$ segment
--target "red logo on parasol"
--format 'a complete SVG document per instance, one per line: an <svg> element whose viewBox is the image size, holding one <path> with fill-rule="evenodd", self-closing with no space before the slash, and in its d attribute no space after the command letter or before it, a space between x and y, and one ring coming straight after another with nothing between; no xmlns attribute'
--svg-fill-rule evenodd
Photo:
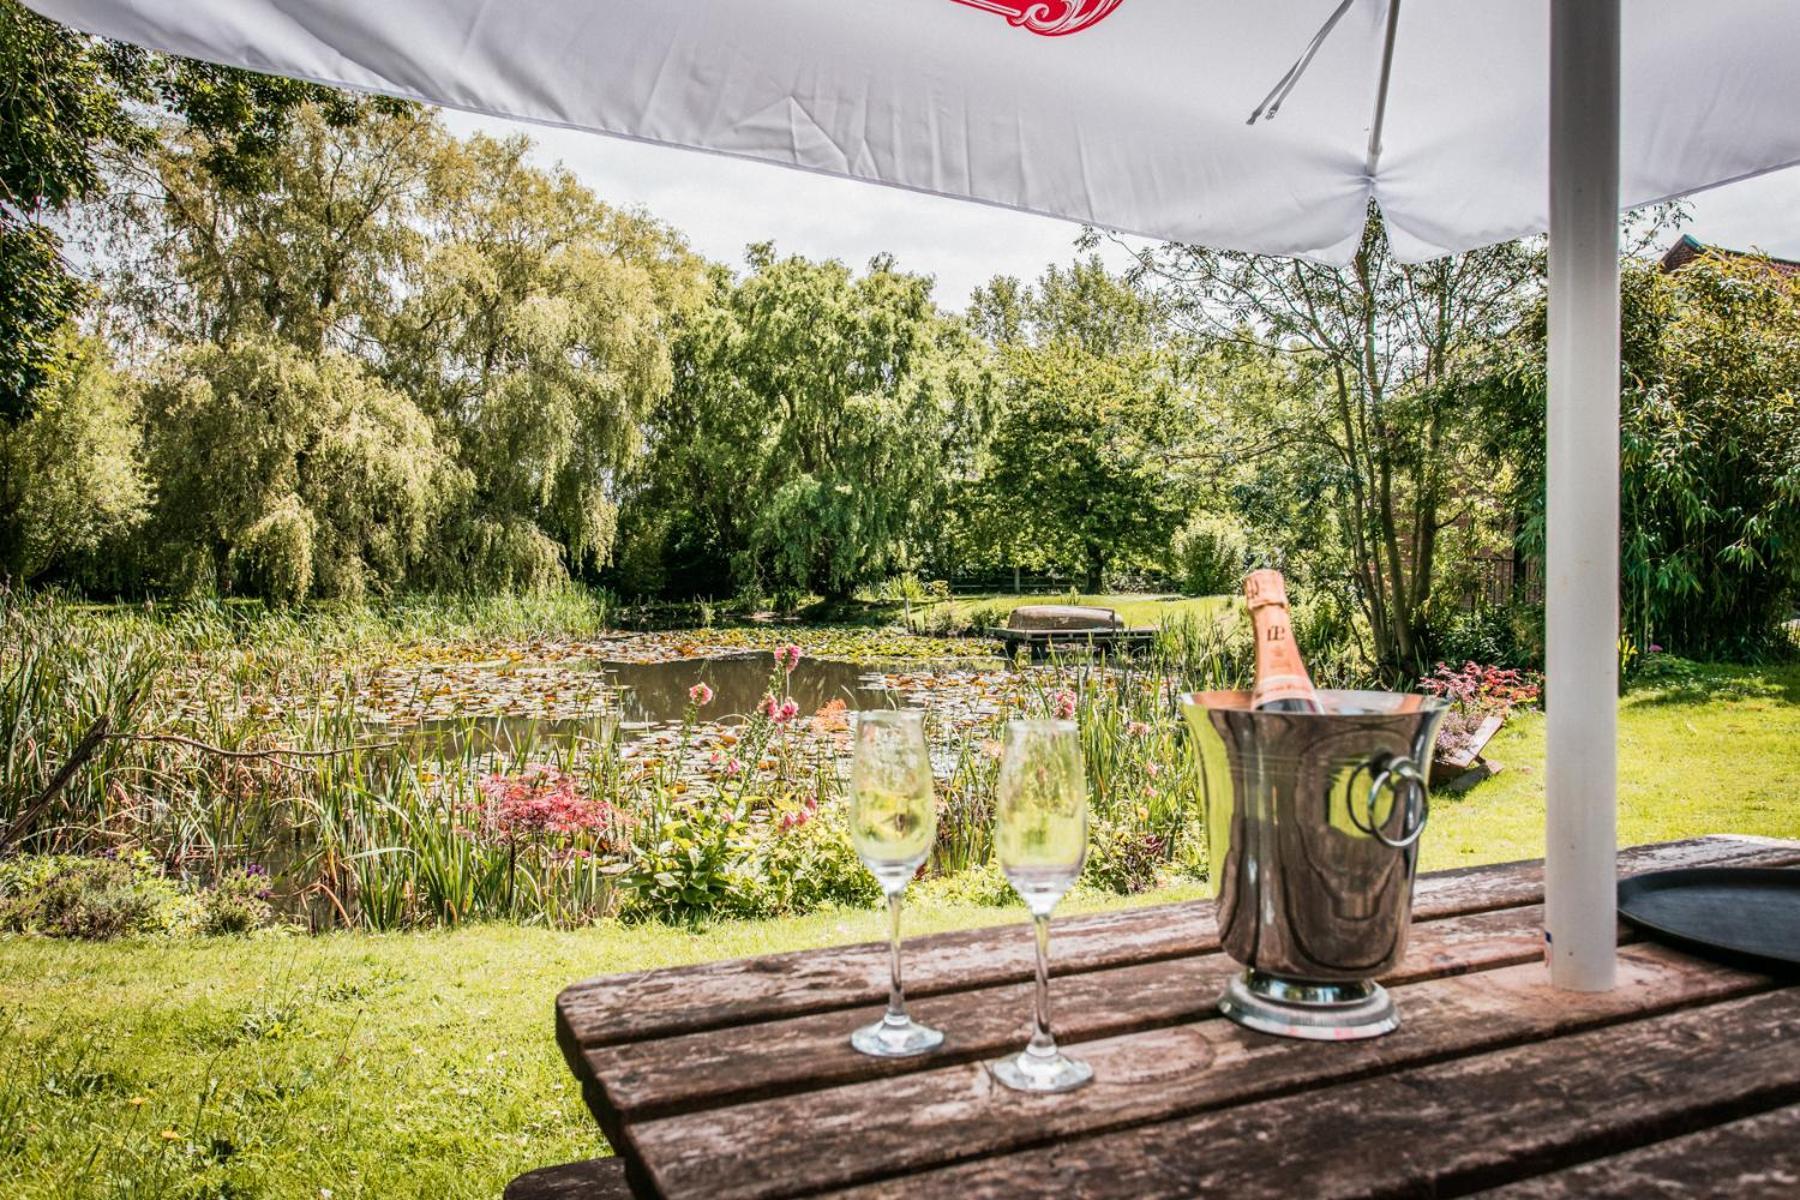
<svg viewBox="0 0 1800 1200"><path fill-rule="evenodd" d="M1124 0L954 0L969 6L1004 15L1010 24L1044 36L1061 36L1079 32L1098 23L1117 8Z"/></svg>

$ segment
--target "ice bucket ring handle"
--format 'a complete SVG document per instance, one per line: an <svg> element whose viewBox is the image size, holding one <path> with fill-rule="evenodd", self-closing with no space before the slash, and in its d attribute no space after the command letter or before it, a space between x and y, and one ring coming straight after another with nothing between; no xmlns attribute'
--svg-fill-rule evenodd
<svg viewBox="0 0 1800 1200"><path fill-rule="evenodd" d="M1359 830L1395 850L1406 849L1418 841L1428 821L1429 809L1426 780L1416 763L1409 758L1394 756L1385 759L1373 778L1366 799L1366 825L1352 805L1349 812L1351 821ZM1407 818L1402 826L1402 837L1391 838L1383 832L1376 818L1377 807L1383 787L1391 788L1397 800L1405 798Z"/></svg>

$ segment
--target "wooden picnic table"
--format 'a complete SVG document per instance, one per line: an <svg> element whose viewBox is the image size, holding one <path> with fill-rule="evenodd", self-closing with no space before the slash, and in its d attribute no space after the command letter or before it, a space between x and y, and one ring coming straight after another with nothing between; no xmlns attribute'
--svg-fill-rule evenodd
<svg viewBox="0 0 1800 1200"><path fill-rule="evenodd" d="M1220 953L1210 900L1059 920L1053 936L1053 1016L1058 1039L1094 1066L1096 1083L1071 1095L1028 1096L995 1085L983 1064L1024 1044L1029 1017L1032 946L1026 923L910 939L904 948L913 1014L947 1033L942 1052L910 1060L874 1060L850 1050L849 1031L879 1014L886 996L886 946L868 944L592 979L568 988L556 1002L557 1035L593 1113L618 1156L522 1176L508 1196L734 1200L823 1195L867 1197L1232 1197L1465 1195L1493 1188L1503 1197L1800 1196L1800 985L1704 962L1622 931L1617 989L1600 995L1552 991L1542 964L1543 875L1538 861L1437 873L1418 880L1413 929L1404 965L1388 977L1404 1025L1385 1039L1337 1044L1285 1040L1248 1031L1218 1016L1213 1003L1236 965ZM1800 865L1800 843L1716 836L1626 850L1618 857L1622 874L1687 865Z"/></svg>

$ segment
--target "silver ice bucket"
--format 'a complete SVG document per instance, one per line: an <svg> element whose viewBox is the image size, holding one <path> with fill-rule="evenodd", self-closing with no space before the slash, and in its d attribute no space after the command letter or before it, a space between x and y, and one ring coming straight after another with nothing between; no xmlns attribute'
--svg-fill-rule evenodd
<svg viewBox="0 0 1800 1200"><path fill-rule="evenodd" d="M1197 692L1183 698L1184 713L1196 744L1223 950L1248 969L1229 984L1219 1004L1225 1015L1246 1026L1277 1035L1325 1040L1375 1037L1397 1028L1399 1020L1389 995L1374 980L1399 965L1406 946L1419 839L1428 818L1427 786L1436 734L1448 705L1440 698L1397 693L1321 690L1322 714L1255 712L1246 692Z"/></svg>

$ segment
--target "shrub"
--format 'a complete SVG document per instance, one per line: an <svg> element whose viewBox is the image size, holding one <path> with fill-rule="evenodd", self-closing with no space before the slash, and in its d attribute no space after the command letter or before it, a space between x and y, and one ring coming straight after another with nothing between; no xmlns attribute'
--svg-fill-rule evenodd
<svg viewBox="0 0 1800 1200"><path fill-rule="evenodd" d="M851 843L841 811L835 806L822 806L810 800L789 809L778 817L771 832L760 846L752 872L760 883L756 907L763 915L800 915L828 905L866 908L881 900L881 887L859 859Z"/></svg>
<svg viewBox="0 0 1800 1200"><path fill-rule="evenodd" d="M1171 572L1183 592L1193 595L1208 595L1236 593L1251 562L1249 540L1239 522L1224 514L1202 513L1192 518L1176 536L1171 547Z"/></svg>
<svg viewBox="0 0 1800 1200"><path fill-rule="evenodd" d="M1118 895L1131 895L1149 890L1157 885L1159 871L1166 857L1166 839L1155 834L1105 822L1095 822L1090 832L1088 857L1083 873L1083 881L1098 889Z"/></svg>
<svg viewBox="0 0 1800 1200"><path fill-rule="evenodd" d="M260 868L254 865L244 869L228 872L198 893L197 924L199 931L209 935L246 934L275 924L275 913L270 903L269 876Z"/></svg>
<svg viewBox="0 0 1800 1200"><path fill-rule="evenodd" d="M650 918L695 923L708 917L755 912L758 903L756 879L745 870L753 854L743 805L729 807L724 801L682 800L659 796L648 819L640 824L634 845L632 869L618 881L629 895L620 915L636 919Z"/></svg>
<svg viewBox="0 0 1800 1200"><path fill-rule="evenodd" d="M1514 606L1487 605L1471 610L1457 609L1435 615L1430 622L1431 639L1437 655L1446 661L1496 663L1522 668L1541 667L1543 644L1543 612L1541 606Z"/></svg>
<svg viewBox="0 0 1800 1200"><path fill-rule="evenodd" d="M941 902L996 907L1022 905L1023 903L996 861L990 859L985 864L952 874L927 880L918 890L921 895Z"/></svg>
<svg viewBox="0 0 1800 1200"><path fill-rule="evenodd" d="M179 893L173 883L164 877L149 856L141 852L121 858L86 858L70 856L46 856L17 859L0 865L0 930L88 940L101 940L164 929Z"/></svg>

